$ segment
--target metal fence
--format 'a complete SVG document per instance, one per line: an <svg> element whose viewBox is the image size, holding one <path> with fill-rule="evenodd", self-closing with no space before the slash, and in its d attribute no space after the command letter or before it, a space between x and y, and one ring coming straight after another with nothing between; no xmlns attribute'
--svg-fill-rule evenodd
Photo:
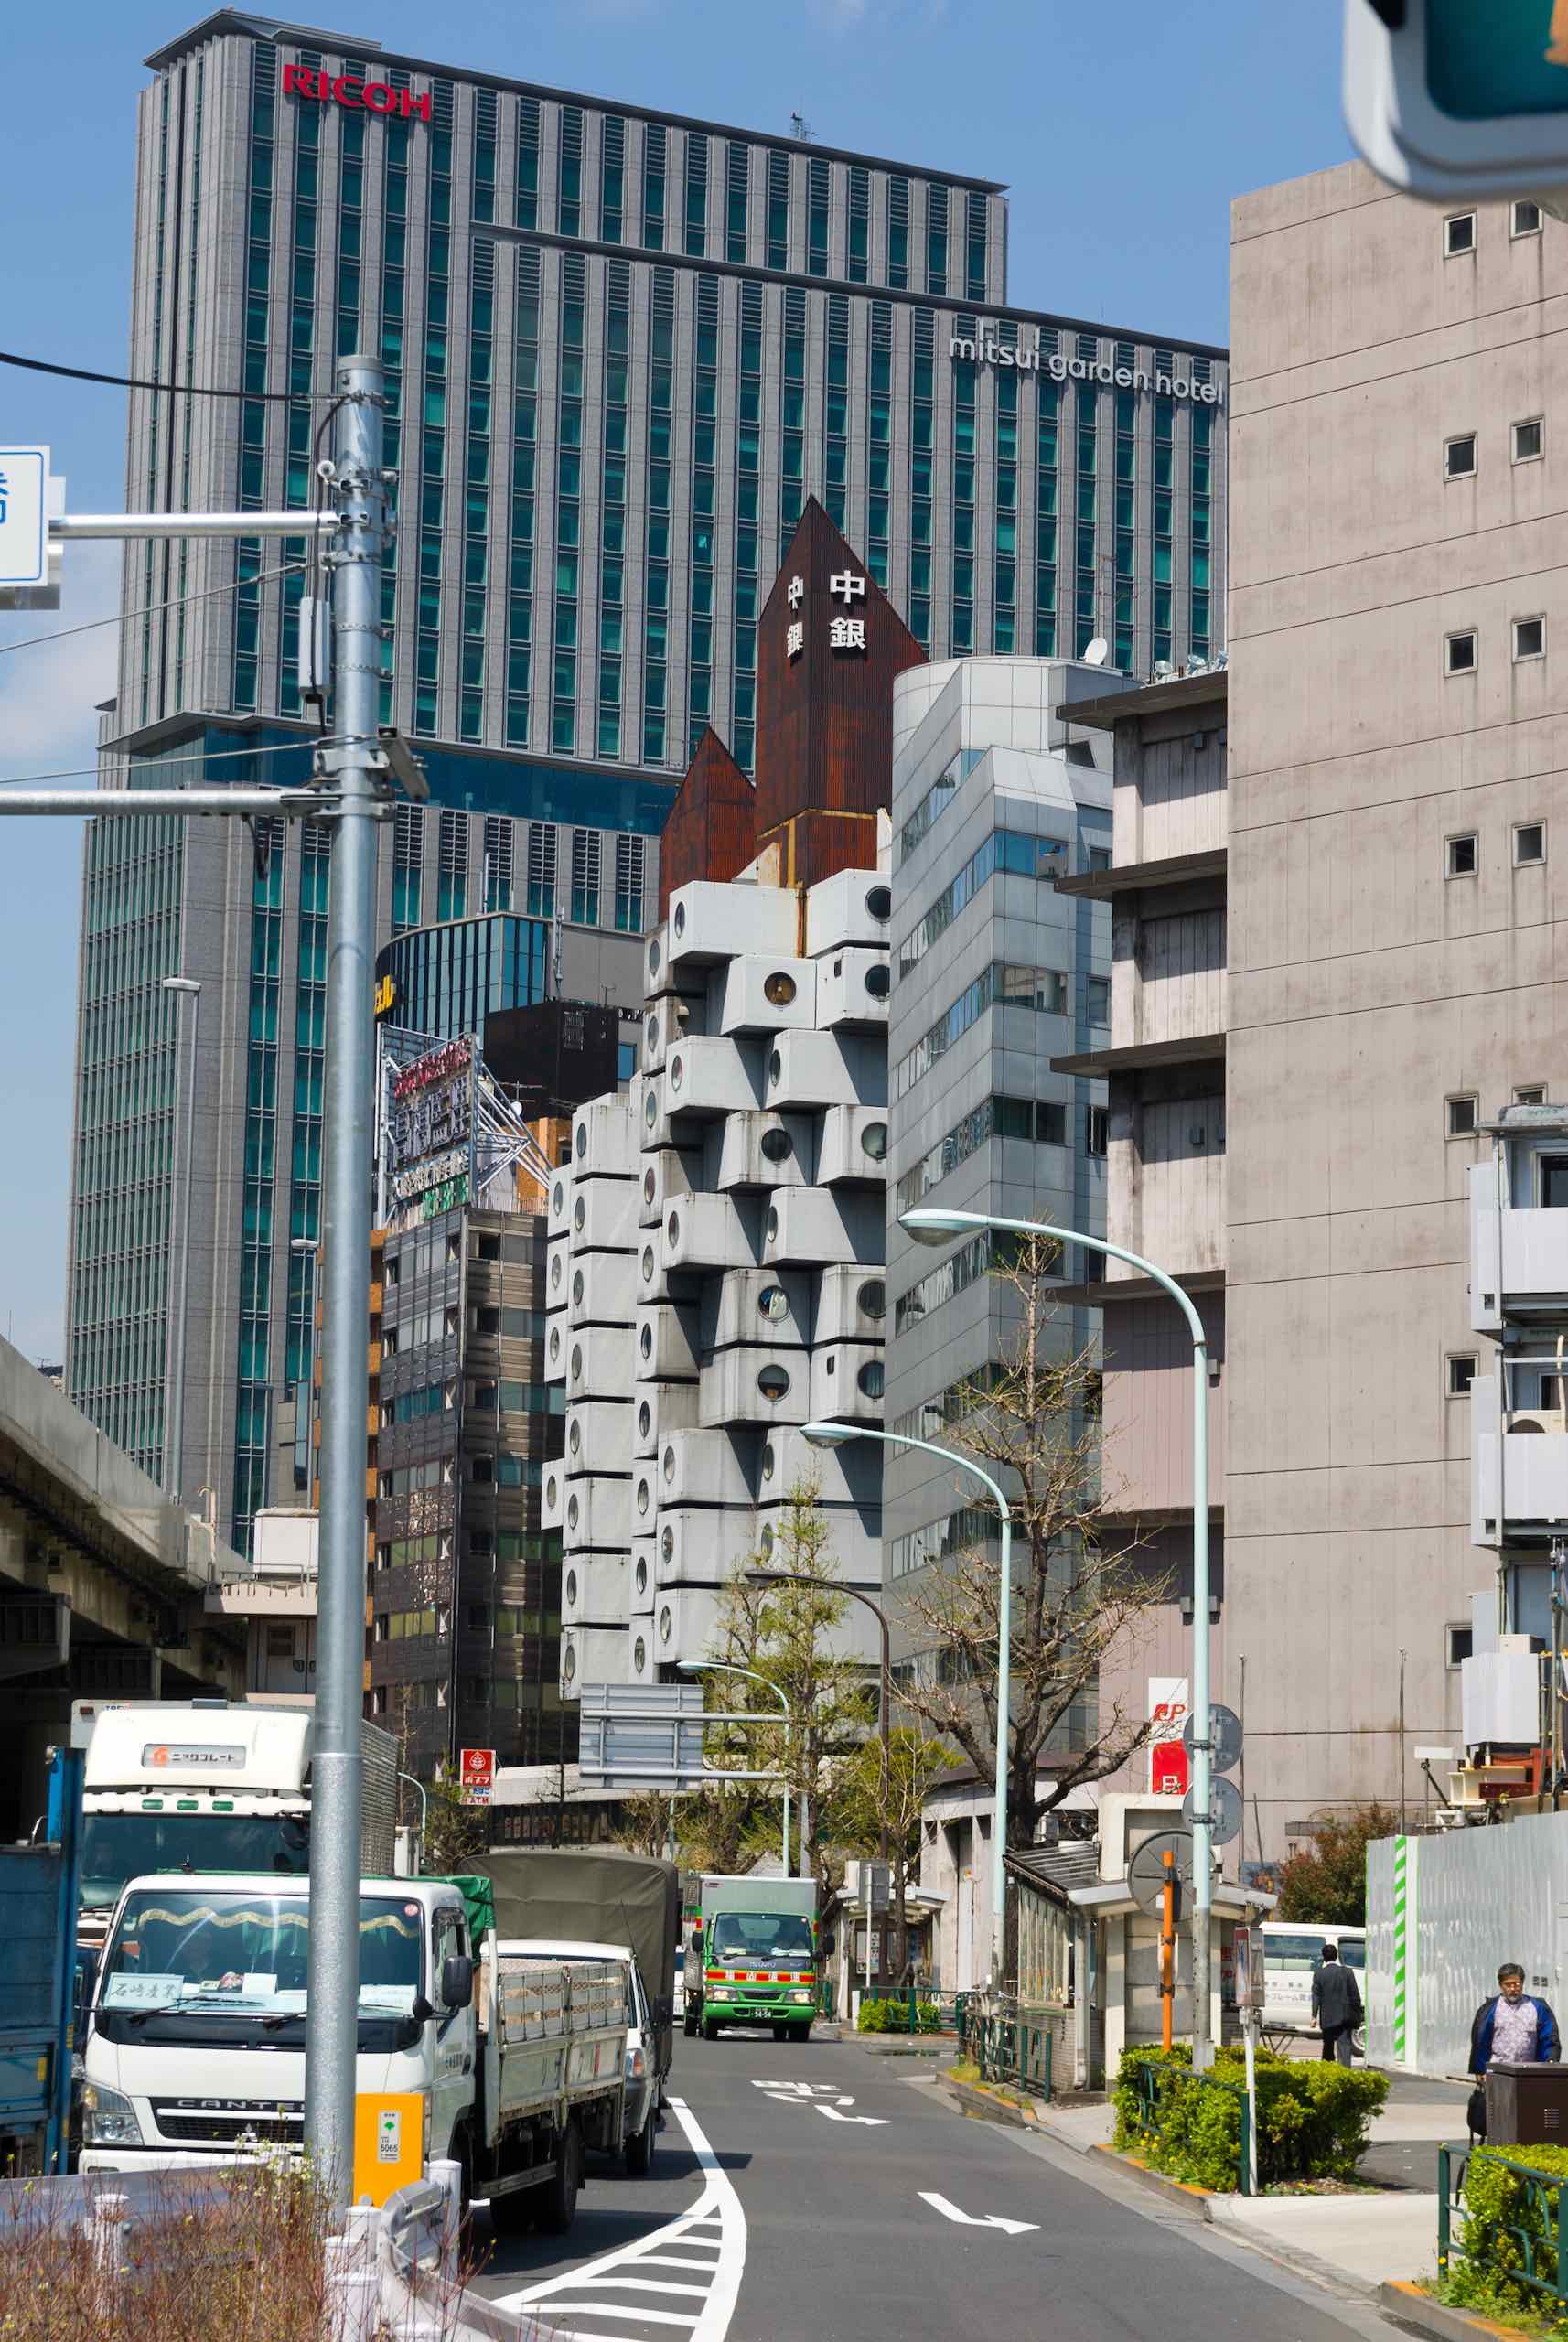
<svg viewBox="0 0 1568 2342"><path fill-rule="evenodd" d="M1011 2085L1049 2100L1052 2094L1054 2034L1047 2011L1004 1999L996 2000L977 1993L956 1995L955 2022L961 2057L974 2062L983 2080Z"/></svg>
<svg viewBox="0 0 1568 2342"><path fill-rule="evenodd" d="M1441 2145L1438 2150L1438 2278L1446 2283L1455 2260L1464 2260L1477 2272L1524 2288L1547 2313L1568 2311L1568 2233L1563 2220L1563 2179L1489 2148L1487 2162L1503 2166L1524 2188L1517 2221L1487 2220L1472 2251L1471 2232L1479 2226L1465 2200L1466 2175L1473 2162L1469 2152ZM1494 2256L1496 2243L1505 2238L1518 2257L1504 2261Z"/></svg>
<svg viewBox="0 0 1568 2342"><path fill-rule="evenodd" d="M1175 2092L1194 2086L1227 2092L1239 2102L1238 2154L1238 2189L1242 2196L1251 2194L1251 2111L1245 2084L1226 2080L1208 2071L1195 2071L1189 2065L1153 2059L1122 2063L1121 2080L1131 2081L1139 2100L1139 2131L1163 2140Z"/></svg>

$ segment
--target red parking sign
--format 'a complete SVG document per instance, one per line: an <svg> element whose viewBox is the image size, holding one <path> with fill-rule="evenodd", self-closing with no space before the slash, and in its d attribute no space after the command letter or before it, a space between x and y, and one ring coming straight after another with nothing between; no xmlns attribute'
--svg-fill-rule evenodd
<svg viewBox="0 0 1568 2342"><path fill-rule="evenodd" d="M465 1803L487 1804L490 1801L493 1789L497 1752L492 1748L464 1748L460 1753L460 1779L462 1799Z"/></svg>

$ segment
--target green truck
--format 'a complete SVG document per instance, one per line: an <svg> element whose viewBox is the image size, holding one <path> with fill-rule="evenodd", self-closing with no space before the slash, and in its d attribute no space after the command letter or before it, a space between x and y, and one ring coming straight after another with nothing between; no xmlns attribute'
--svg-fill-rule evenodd
<svg viewBox="0 0 1568 2342"><path fill-rule="evenodd" d="M690 1881L686 1898L683 2002L684 2033L712 2040L724 2025L771 2026L775 2040L805 2041L816 2013L818 1991L816 1886L812 1880L703 1875Z"/></svg>

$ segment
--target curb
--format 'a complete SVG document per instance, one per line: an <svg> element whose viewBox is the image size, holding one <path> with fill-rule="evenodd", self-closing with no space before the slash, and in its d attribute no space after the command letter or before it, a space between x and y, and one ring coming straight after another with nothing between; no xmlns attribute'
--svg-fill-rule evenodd
<svg viewBox="0 0 1568 2342"><path fill-rule="evenodd" d="M845 2036L854 2038L854 2045L869 2056L886 2058L907 2058L935 2059L950 2054L956 2045L951 2038L908 2036Z"/></svg>
<svg viewBox="0 0 1568 2342"><path fill-rule="evenodd" d="M1477 2337L1498 2337L1499 2342L1521 2342L1520 2328L1505 2326L1479 2315L1442 2304L1409 2283L1390 2281L1377 2288L1376 2298L1382 2310L1404 2328L1435 2338L1435 2342L1477 2342Z"/></svg>
<svg viewBox="0 0 1568 2342"><path fill-rule="evenodd" d="M995 2097L977 2086L955 2079L947 2072L933 2078L966 2115L1019 2130L1043 2133L1045 2126L1030 2112Z"/></svg>
<svg viewBox="0 0 1568 2342"><path fill-rule="evenodd" d="M1105 2166L1123 2173L1170 2203L1176 2204L1205 2222L1212 2222L1211 2200L1208 2192L1190 2183L1181 2182L1156 2172L1138 2159L1109 2146L1096 2143L1087 2151L1092 2156L1101 2158Z"/></svg>

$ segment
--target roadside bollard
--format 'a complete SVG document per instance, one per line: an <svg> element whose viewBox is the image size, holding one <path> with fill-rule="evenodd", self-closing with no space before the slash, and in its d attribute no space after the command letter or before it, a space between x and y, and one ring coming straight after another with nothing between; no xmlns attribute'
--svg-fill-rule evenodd
<svg viewBox="0 0 1568 2342"><path fill-rule="evenodd" d="M323 2333L328 2342L372 2342L381 2322L381 2291L379 2245L380 2214L372 2205L354 2205L347 2210L343 2233L326 2240Z"/></svg>
<svg viewBox="0 0 1568 2342"><path fill-rule="evenodd" d="M428 2174L432 2182L442 2187L447 2199L442 2231L440 2275L444 2291L456 2287L459 2273L462 2215L462 2165L455 2158L433 2158L428 2165Z"/></svg>
<svg viewBox="0 0 1568 2342"><path fill-rule="evenodd" d="M95 2264L100 2276L112 2286L124 2272L126 2254L128 2197L120 2194L94 2195L88 2224Z"/></svg>

